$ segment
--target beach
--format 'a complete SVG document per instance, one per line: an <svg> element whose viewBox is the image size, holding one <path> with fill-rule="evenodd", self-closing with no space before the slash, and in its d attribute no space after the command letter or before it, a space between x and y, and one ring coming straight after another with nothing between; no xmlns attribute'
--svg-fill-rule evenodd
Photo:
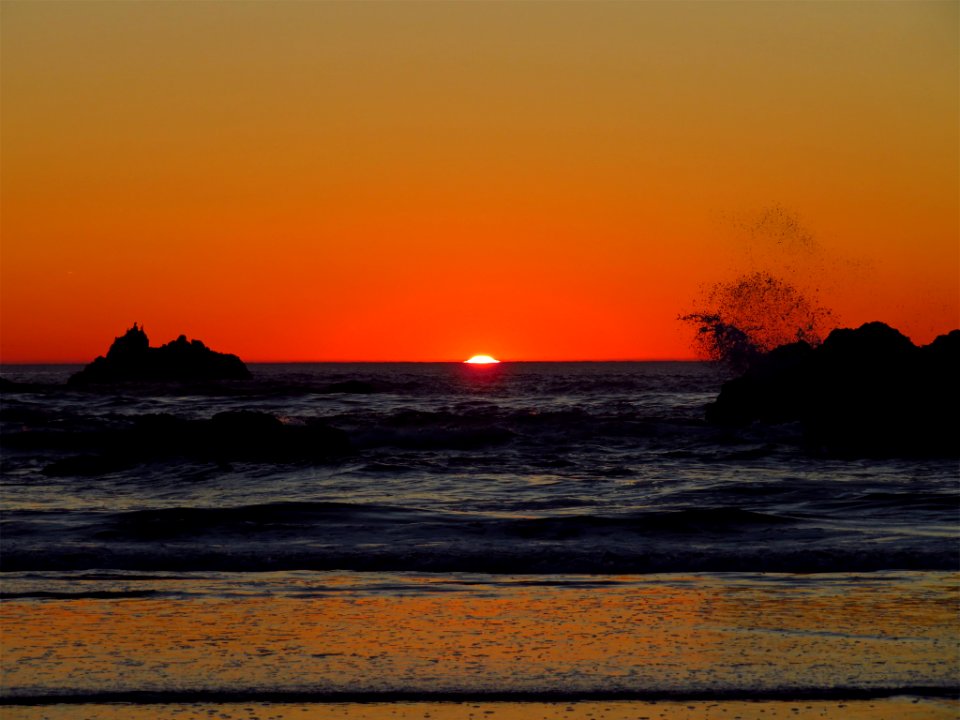
<svg viewBox="0 0 960 720"><path fill-rule="evenodd" d="M129 704L76 706L62 705L40 708L6 707L4 716L14 720L75 720L99 718L106 720L166 720L215 717L221 720L425 720L485 719L508 720L767 720L771 718L798 718L802 720L840 717L851 720L949 720L956 717L957 703L953 701L911 697L900 697L885 700L855 701L665 701L658 702L624 701L546 703L474 702L426 703L422 702L368 703L361 704L331 703L306 705L281 703L173 704L138 706Z"/></svg>
<svg viewBox="0 0 960 720"><path fill-rule="evenodd" d="M162 388L136 394L75 392L52 382L49 369L33 371L35 383L6 400L2 600L2 713L9 718L178 717L513 717L636 718L789 717L944 718L956 714L958 653L955 465L951 460L811 458L791 428L716 430L699 419L719 380L708 366L692 363L528 364L482 371L447 365L261 366L251 384L195 391ZM350 453L327 459L249 455L257 438L220 446L224 458L201 456L181 428L201 434L227 416L292 431L321 423L349 438ZM93 476L83 474L78 449L115 468ZM353 377L377 392L330 392ZM157 421L175 432L156 438Z"/></svg>
<svg viewBox="0 0 960 720"><path fill-rule="evenodd" d="M960 0L874 2L698 0L0 0L0 720L794 720L960 720Z"/></svg>
<svg viewBox="0 0 960 720"><path fill-rule="evenodd" d="M820 576L680 575L617 577L509 577L342 574L300 572L251 577L222 574L211 577L46 579L41 592L35 580L5 580L8 595L22 587L34 597L4 599L3 616L5 700L18 704L10 717L137 717L201 717L207 712L229 717L281 717L300 711L307 717L459 717L478 704L502 717L627 717L713 717L723 709L733 717L758 717L761 711L804 717L830 717L842 705L845 717L946 717L957 709L954 696L957 661L956 601L959 576L954 573L887 573ZM134 702L91 713L91 703ZM59 699L74 703L50 709Z"/></svg>

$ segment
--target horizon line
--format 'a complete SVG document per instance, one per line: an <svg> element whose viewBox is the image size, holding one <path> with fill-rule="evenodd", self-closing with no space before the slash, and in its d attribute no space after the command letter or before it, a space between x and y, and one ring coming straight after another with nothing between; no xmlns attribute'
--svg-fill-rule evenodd
<svg viewBox="0 0 960 720"><path fill-rule="evenodd" d="M363 364L468 364L463 360L351 360L347 359L325 360L246 360L240 359L247 365ZM690 357L681 358L674 357L652 358L615 358L599 359L595 358L575 359L501 359L498 364L545 363L625 363L648 362L715 362L709 359ZM7 362L0 360L0 367L28 366L32 365L59 366L86 365L94 360L20 360Z"/></svg>

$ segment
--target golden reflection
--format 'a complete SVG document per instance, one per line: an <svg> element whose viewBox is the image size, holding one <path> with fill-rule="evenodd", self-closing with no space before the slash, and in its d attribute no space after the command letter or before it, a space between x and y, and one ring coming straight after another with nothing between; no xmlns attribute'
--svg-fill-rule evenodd
<svg viewBox="0 0 960 720"><path fill-rule="evenodd" d="M706 691L743 688L928 685L953 686L956 654L955 590L944 576L921 582L852 582L843 592L807 590L785 581L744 583L707 576L663 582L641 581L583 587L551 584L477 585L458 590L379 594L339 590L318 596L239 595L234 597L95 599L48 601L9 599L2 603L4 692L244 689L332 691L472 691L613 690ZM337 587L337 578L326 576L325 587Z"/></svg>
<svg viewBox="0 0 960 720"><path fill-rule="evenodd" d="M845 720L955 720L960 704L951 700L919 700L915 698L894 698L879 700L857 701L767 701L757 702L727 701L642 702L630 701L559 703L510 703L456 702L444 703L282 704L240 703L217 704L117 705L20 707L4 708L4 720L167 720L209 719L214 716L220 720L563 720L718 720L783 720L821 720L825 718L841 718Z"/></svg>

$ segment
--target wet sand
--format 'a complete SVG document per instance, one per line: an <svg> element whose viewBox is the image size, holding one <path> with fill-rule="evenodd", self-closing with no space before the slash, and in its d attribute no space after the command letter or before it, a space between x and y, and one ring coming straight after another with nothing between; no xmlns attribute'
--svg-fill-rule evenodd
<svg viewBox="0 0 960 720"><path fill-rule="evenodd" d="M31 706L4 706L3 718L166 717L356 718L495 717L505 718L858 717L870 718L955 717L958 661L957 573L885 573L815 576L662 575L612 578L564 577L459 577L398 574L359 577L348 573L278 573L259 575L138 580L73 582L69 592L38 597L9 597L2 602L2 693L8 702L30 701ZM420 693L415 702L336 704L337 693L403 701L404 694ZM95 703L143 692L156 693L150 704L104 705ZM483 693L523 694L524 703L483 702ZM54 705L65 694L88 704ZM448 702L429 702L439 692ZM290 701L283 693L305 694Z"/></svg>
<svg viewBox="0 0 960 720"><path fill-rule="evenodd" d="M137 705L50 705L43 707L7 707L3 713L4 720L94 720L184 720L190 718L216 718L220 720L615 720L757 720L833 718L848 720L951 720L956 717L960 707L956 701L904 697L885 700L789 702L779 701L747 702L655 702L508 703L395 703L299 705L250 703L207 705L203 704Z"/></svg>
<svg viewBox="0 0 960 720"><path fill-rule="evenodd" d="M205 718L221 720L756 720L841 718L845 720L953 720L960 711L960 703L954 700L906 697L881 700L859 701L715 701L528 703L380 703L358 704L272 704L250 703L231 704L97 705L56 705L40 707L8 707L3 710L4 720L186 720Z"/></svg>

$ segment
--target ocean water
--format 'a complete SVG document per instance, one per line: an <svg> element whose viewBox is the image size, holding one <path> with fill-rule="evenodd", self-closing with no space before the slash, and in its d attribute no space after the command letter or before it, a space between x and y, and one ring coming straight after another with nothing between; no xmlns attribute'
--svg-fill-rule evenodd
<svg viewBox="0 0 960 720"><path fill-rule="evenodd" d="M707 426L702 418L722 379L711 366L697 363L520 363L478 367L456 364L254 365L255 381L186 395L168 387L145 393L69 391L55 384L3 397L3 564L8 571L45 569L258 570L310 569L543 573L629 573L715 571L807 572L957 569L958 491L956 459L832 459L812 456L800 445L798 427L732 431ZM145 415L165 414L196 420L239 409L270 413L289 427L319 422L346 432L351 450L330 460L251 459L191 457L175 446L78 474L49 470L65 458L116 454L125 430ZM64 381L69 369L24 367L5 369L4 377L22 381ZM376 393L328 392L344 381L363 381ZM102 450L107 434L120 440Z"/></svg>
<svg viewBox="0 0 960 720"><path fill-rule="evenodd" d="M955 692L958 646L956 618L960 493L956 458L825 458L806 446L797 425L724 429L704 423L704 406L714 398L724 377L709 363L625 363L381 364L252 365L253 381L198 388L160 386L94 391L68 389L63 383L75 367L5 366L2 377L23 384L3 394L0 558L5 629L5 697L124 692L467 692L593 692L750 697L753 693ZM244 411L260 413L210 450L202 440L215 418ZM298 438L264 450L254 433L261 426L279 438Z"/></svg>

